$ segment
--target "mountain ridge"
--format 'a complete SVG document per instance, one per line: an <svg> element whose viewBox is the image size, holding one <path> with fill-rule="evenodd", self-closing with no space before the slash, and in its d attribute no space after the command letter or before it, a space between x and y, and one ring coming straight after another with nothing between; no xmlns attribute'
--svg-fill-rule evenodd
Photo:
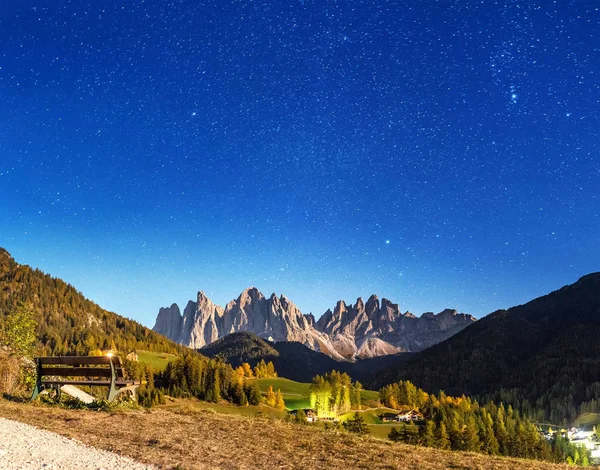
<svg viewBox="0 0 600 470"><path fill-rule="evenodd" d="M507 402L523 411L554 422L570 422L581 412L588 410L600 411L600 343L597 339L600 335L600 273L596 272L581 277L575 282L525 303L505 310L498 310L484 317L473 325L443 342L416 354L404 363L392 366L374 375L368 382L371 387L403 379L409 380L433 393L441 389L450 394L464 394L485 396Z"/></svg>
<svg viewBox="0 0 600 470"><path fill-rule="evenodd" d="M398 305L385 298L380 301L376 295L369 296L366 304L360 296L354 305L341 300L337 302L333 311L327 310L317 321L312 313L304 315L293 302L284 295L271 294L267 299L256 287L249 287L223 308L214 304L202 290L198 292L196 302L189 301L182 315L177 303L160 309L153 330L179 343L194 348L201 348L229 334L247 331L272 341L296 341L318 352L322 352L339 361L354 360L400 353L419 351L447 338L476 321L473 316L448 309L436 314L427 311L419 318L409 312L402 313Z"/></svg>

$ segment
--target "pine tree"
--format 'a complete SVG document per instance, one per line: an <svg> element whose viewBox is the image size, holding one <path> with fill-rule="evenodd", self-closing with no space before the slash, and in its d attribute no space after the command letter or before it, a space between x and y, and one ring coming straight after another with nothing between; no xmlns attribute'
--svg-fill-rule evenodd
<svg viewBox="0 0 600 470"><path fill-rule="evenodd" d="M479 432L476 421L473 416L470 416L467 421L466 427L464 433L464 445L466 450L475 452L479 452L481 449L481 443L479 437Z"/></svg>
<svg viewBox="0 0 600 470"><path fill-rule="evenodd" d="M265 359L261 359L257 365L254 370L254 376L257 378L263 378L268 377L267 366L264 360Z"/></svg>
<svg viewBox="0 0 600 470"><path fill-rule="evenodd" d="M278 410L283 411L285 410L285 403L284 398L282 393L279 388L276 393L276 401L275 406Z"/></svg>
<svg viewBox="0 0 600 470"><path fill-rule="evenodd" d="M262 396L257 384L253 382L245 388L246 395L248 400L248 403L255 406L260 404L262 400Z"/></svg>
<svg viewBox="0 0 600 470"><path fill-rule="evenodd" d="M453 417L451 418L448 433L450 437L450 441L452 450L464 450L464 446L463 437L462 427L459 425L458 420L456 416L456 411Z"/></svg>
<svg viewBox="0 0 600 470"><path fill-rule="evenodd" d="M351 405L357 407L360 411L361 401L361 393L363 388L361 383L357 381L352 385L351 400Z"/></svg>
<svg viewBox="0 0 600 470"><path fill-rule="evenodd" d="M416 444L418 440L419 434L419 428L415 425L414 421L410 421L408 425L404 428L406 429L407 441L410 444Z"/></svg>
<svg viewBox="0 0 600 470"><path fill-rule="evenodd" d="M351 419L344 421L343 426L347 431L353 433L361 435L365 435L371 433L363 417L356 411Z"/></svg>
<svg viewBox="0 0 600 470"><path fill-rule="evenodd" d="M449 449L450 447L450 441L446 426L444 422L441 422L439 426L437 440L437 446L441 449Z"/></svg>
<svg viewBox="0 0 600 470"><path fill-rule="evenodd" d="M436 446L436 424L434 420L428 420L424 428L424 432L422 437L422 441L423 445L428 447L432 447Z"/></svg>
<svg viewBox="0 0 600 470"><path fill-rule="evenodd" d="M493 422L492 418L490 414L486 414L484 421L484 424L482 432L482 450L488 454L495 455L499 453L499 446L498 441L495 436L493 426Z"/></svg>
<svg viewBox="0 0 600 470"><path fill-rule="evenodd" d="M248 363L244 362L241 366L244 372L244 377L247 378L252 378L254 377L253 372L251 367Z"/></svg>
<svg viewBox="0 0 600 470"><path fill-rule="evenodd" d="M389 434L388 435L388 439L389 439L394 442L398 442L401 441L401 435L397 428L392 428Z"/></svg>
<svg viewBox="0 0 600 470"><path fill-rule="evenodd" d="M502 403L498 409L495 421L494 420L495 433L499 446L499 453L502 455L508 455L510 443L509 442L509 437L507 429L506 430L504 407Z"/></svg>
<svg viewBox="0 0 600 470"><path fill-rule="evenodd" d="M208 401L212 401L218 403L221 398L221 386L220 382L219 371L216 366L212 371L211 377L210 388L207 398L208 398Z"/></svg>
<svg viewBox="0 0 600 470"><path fill-rule="evenodd" d="M273 390L272 386L269 386L267 393L265 401L268 406L275 406L276 402L276 396Z"/></svg>

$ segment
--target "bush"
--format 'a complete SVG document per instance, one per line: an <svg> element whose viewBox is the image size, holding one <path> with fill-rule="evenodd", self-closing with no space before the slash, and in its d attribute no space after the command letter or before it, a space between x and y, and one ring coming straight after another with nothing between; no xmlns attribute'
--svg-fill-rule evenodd
<svg viewBox="0 0 600 470"><path fill-rule="evenodd" d="M20 360L13 355L8 354L8 350L4 351L0 349L0 393L12 395L20 389L20 380L21 376L20 369Z"/></svg>

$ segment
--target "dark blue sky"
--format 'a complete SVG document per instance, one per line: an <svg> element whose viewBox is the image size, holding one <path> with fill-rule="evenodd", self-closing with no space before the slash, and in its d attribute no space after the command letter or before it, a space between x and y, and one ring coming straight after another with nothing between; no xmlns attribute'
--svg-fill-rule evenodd
<svg viewBox="0 0 600 470"><path fill-rule="evenodd" d="M424 1L266 2L14 0L0 4L0 242L17 260L64 278L102 306L151 325L160 306L191 299L200 288L222 305L252 284L265 292L285 293L304 311L319 315L339 299L352 300L376 292L417 313L451 307L480 316L551 291L600 268L600 4L593 1Z"/></svg>

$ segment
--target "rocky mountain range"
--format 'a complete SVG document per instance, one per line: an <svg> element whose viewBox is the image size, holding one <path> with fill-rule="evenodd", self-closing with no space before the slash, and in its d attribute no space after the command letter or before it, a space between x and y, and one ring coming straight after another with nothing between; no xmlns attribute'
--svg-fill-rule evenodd
<svg viewBox="0 0 600 470"><path fill-rule="evenodd" d="M384 298L381 302L374 294L365 302L359 297L354 305L339 301L333 311L329 310L316 321L312 314L305 315L284 295L278 297L273 293L268 299L256 288L252 287L243 291L237 299L231 301L223 308L213 303L202 291L198 292L196 303L190 300L182 314L177 304L160 309L153 330L181 344L198 349L232 333L241 332L250 332L272 341L291 341L298 342L316 351L324 353L337 360L354 360L404 352L413 352L422 350L448 338L474 322L475 318L470 315L447 309L437 314L429 312L417 317L409 312L401 313L398 305Z"/></svg>

